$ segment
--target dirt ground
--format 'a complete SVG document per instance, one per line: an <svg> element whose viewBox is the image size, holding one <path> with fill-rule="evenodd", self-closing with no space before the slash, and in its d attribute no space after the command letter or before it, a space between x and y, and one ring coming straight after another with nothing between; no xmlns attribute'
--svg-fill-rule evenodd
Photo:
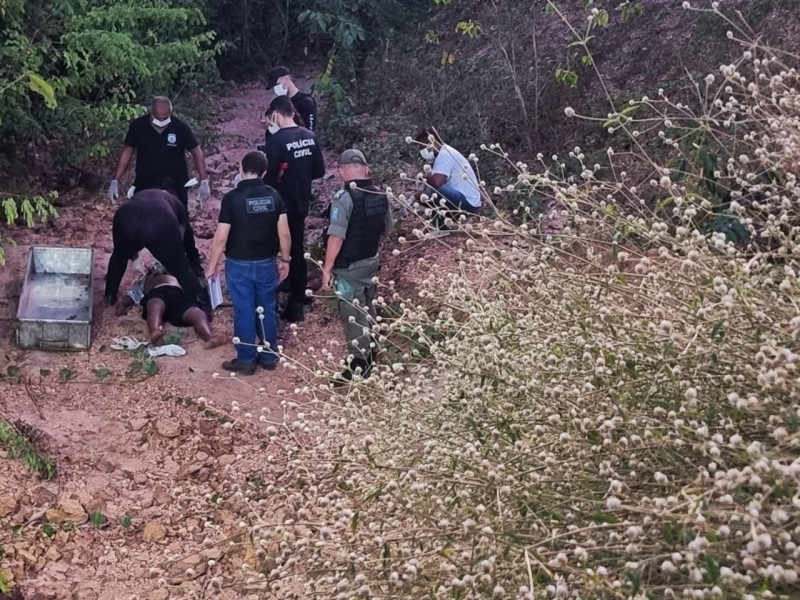
<svg viewBox="0 0 800 600"><path fill-rule="evenodd" d="M37 432L40 447L57 462L57 478L47 481L0 449L0 580L11 584L13 595L0 598L97 600L191 598L266 598L264 578L236 576L245 561L253 565L252 549L238 538L240 522L251 509L240 492L262 486L263 461L271 450L264 425L284 421L284 402L309 377L300 365L238 379L220 371L220 363L233 356L232 344L206 351L191 329L174 333L178 343L188 351L184 357L156 357L157 373L135 353L109 349L113 338L126 335L145 340L147 330L137 308L120 318L102 304L103 280L111 248L110 223L115 209L102 194L78 190L61 198L60 217L51 224L14 233L18 246L7 248L7 263L0 271L0 413L11 422L18 420ZM20 351L15 344L15 315L28 252L31 245L62 245L92 247L95 254L95 286L92 348L86 353ZM219 102L217 147L206 156L214 195L194 223L201 253L207 254L221 198L236 173L238 159L264 135L259 119L271 96L260 86L241 87ZM381 280L395 281L402 292L412 291L414 282L455 265L453 246L460 243L456 236L403 247L399 257L387 250ZM319 297L299 328L282 327L281 338L285 354L298 364L312 364L307 348L327 346L338 356L344 354L342 334L332 299ZM328 156L329 176L317 186L323 201L336 188L334 157ZM231 308L219 308L213 327L232 336ZM388 238L391 247L415 225L406 220ZM324 222L318 218L309 218L309 242L317 240ZM134 278L129 270L121 290ZM311 286L319 272L310 268Z"/></svg>

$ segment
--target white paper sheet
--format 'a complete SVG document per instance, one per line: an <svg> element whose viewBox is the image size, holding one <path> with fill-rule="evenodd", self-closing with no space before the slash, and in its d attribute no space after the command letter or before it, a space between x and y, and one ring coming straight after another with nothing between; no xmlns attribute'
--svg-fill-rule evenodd
<svg viewBox="0 0 800 600"><path fill-rule="evenodd" d="M216 309L223 301L221 286L219 275L215 275L208 279L208 287L212 309Z"/></svg>

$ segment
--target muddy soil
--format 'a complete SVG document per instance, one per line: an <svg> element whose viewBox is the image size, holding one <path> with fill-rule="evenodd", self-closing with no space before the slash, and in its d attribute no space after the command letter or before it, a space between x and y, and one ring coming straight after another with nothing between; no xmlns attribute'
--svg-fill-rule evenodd
<svg viewBox="0 0 800 600"><path fill-rule="evenodd" d="M310 378L303 364L313 364L307 348L329 347L336 357L345 353L334 299L319 294L300 327L281 327L281 342L291 363L272 372L260 371L255 377L235 378L221 371L220 363L234 355L230 344L208 351L191 330L170 330L169 337L187 350L186 356L146 359L139 353L111 349L112 339L127 335L146 340L146 328L137 308L122 318L102 305L103 280L111 248L110 224L114 209L101 194L79 190L61 197L60 217L50 224L14 233L18 246L7 248L7 263L0 273L0 415L33 433L41 452L56 461L57 477L46 481L4 449L0 453L0 576L22 599L97 600L191 598L265 598L266 580L256 572L250 575L241 565L264 564L240 532L253 507L248 499L264 484L264 460L276 451L265 434L265 424L284 422L287 398L303 402L293 392ZM34 245L64 245L94 248L95 285L92 347L85 353L22 351L15 344L15 316L29 248ZM205 151L214 195L194 221L201 253L207 254L222 194L229 189L240 157L262 139L263 131L259 118L271 97L259 84L235 89L229 97L220 98L214 147ZM381 278L406 294L430 274L454 268L457 237L399 246L400 254L391 254L399 236L409 237L413 222L400 222L389 237ZM323 202L335 188L335 156L327 156L330 175L316 186ZM214 322L215 330L232 336L231 307L220 307ZM324 220L310 217L309 244L318 243ZM311 286L318 285L318 270L309 270ZM121 291L133 280L133 273L128 270Z"/></svg>

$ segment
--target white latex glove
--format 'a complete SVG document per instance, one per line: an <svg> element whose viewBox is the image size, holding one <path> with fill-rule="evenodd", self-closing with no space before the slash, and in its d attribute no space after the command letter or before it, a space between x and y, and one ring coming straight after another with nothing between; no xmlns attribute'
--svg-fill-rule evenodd
<svg viewBox="0 0 800 600"><path fill-rule="evenodd" d="M198 201L202 204L206 202L210 198L211 194L210 185L209 180L206 179L201 181L198 194Z"/></svg>
<svg viewBox="0 0 800 600"><path fill-rule="evenodd" d="M237 187L240 182L241 182L242 178L242 177L241 173L237 173L232 183L233 187Z"/></svg>
<svg viewBox="0 0 800 600"><path fill-rule="evenodd" d="M112 202L116 201L119 195L119 184L118 180L112 180L109 185L107 195L110 201Z"/></svg>

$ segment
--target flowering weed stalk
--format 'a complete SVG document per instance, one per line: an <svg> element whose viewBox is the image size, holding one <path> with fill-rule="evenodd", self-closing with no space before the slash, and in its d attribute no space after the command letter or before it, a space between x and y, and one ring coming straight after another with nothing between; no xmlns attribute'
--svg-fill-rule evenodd
<svg viewBox="0 0 800 600"><path fill-rule="evenodd" d="M606 127L630 140L629 152L608 151L603 165L589 165L580 149L531 166L513 162L517 182L486 196L520 195L520 212L466 223L458 271L425 280L418 297L401 303L398 316L375 325L384 340L412 332L425 351L416 346L337 396L322 382L305 387L309 400L290 426L296 437L283 439L275 426L269 432L284 450L270 465L274 476L252 534L257 545L272 545L272 558L261 565L270 590L284 598L460 598L796 598L800 555L800 413L798 273L800 269L797 170L800 139L800 87L792 58L742 38L743 56L692 87L695 102L644 98L605 118ZM523 210L532 194L547 199L557 214L557 229ZM271 510L289 506L278 520Z"/></svg>

